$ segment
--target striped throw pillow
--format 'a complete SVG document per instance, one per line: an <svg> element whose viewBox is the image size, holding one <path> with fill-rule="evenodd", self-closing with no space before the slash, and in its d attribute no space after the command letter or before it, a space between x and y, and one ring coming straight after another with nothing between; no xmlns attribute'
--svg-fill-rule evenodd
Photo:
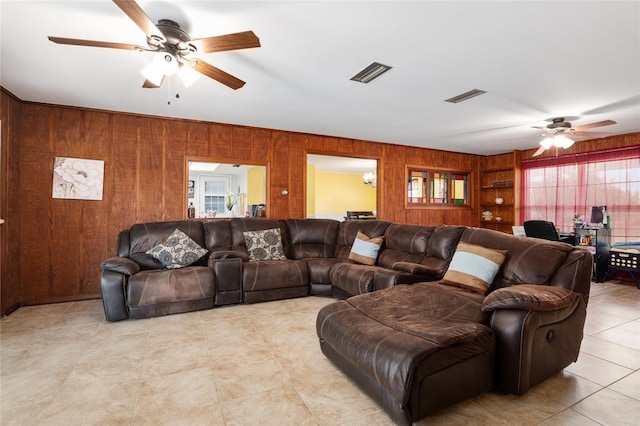
<svg viewBox="0 0 640 426"><path fill-rule="evenodd" d="M384 237L378 237L370 238L359 230L353 244L349 255L349 259L362 264L369 265L375 265L379 250L384 240Z"/></svg>
<svg viewBox="0 0 640 426"><path fill-rule="evenodd" d="M446 273L441 282L443 284L455 286L459 287L482 294L486 293L498 272L506 257L507 250L497 250L487 248L477 245L461 242L458 245Z"/></svg>

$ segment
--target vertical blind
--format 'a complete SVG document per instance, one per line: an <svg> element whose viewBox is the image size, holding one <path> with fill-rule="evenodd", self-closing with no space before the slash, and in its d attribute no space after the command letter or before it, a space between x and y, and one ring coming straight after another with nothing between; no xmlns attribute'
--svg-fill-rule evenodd
<svg viewBox="0 0 640 426"><path fill-rule="evenodd" d="M635 146L537 159L522 160L522 184L521 221L536 219L552 221L561 231L570 232L574 226L574 215L582 216L588 223L592 206L605 206L611 222L612 242L640 241L640 145Z"/></svg>

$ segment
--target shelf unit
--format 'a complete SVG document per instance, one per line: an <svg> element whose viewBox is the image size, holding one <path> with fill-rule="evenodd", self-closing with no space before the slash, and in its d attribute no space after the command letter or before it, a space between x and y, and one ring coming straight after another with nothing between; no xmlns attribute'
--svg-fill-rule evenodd
<svg viewBox="0 0 640 426"><path fill-rule="evenodd" d="M510 153L501 154L485 157L480 160L480 167L479 226L485 228L492 229L507 233L512 233L512 225L520 225L520 166L522 158L522 152L517 150ZM493 220L484 220L482 213L488 210L493 214ZM497 204L495 200L502 197L503 203Z"/></svg>
<svg viewBox="0 0 640 426"><path fill-rule="evenodd" d="M594 261L594 269L593 276L596 282L602 282L607 270L610 258L611 236L611 230L608 228L588 227L582 228L575 228L575 245L579 247L587 249L592 252Z"/></svg>

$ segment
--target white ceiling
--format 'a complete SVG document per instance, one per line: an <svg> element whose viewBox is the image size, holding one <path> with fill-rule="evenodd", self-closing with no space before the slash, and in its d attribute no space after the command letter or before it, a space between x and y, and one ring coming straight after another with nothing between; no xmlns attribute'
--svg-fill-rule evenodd
<svg viewBox="0 0 640 426"><path fill-rule="evenodd" d="M307 154L307 163L315 165L315 172L342 173L363 174L367 172L372 172L377 171L377 161L372 159L365 159L349 157L332 156L312 154Z"/></svg>
<svg viewBox="0 0 640 426"><path fill-rule="evenodd" d="M46 36L54 36L146 45L145 35L112 1L0 1L1 37L1 85L24 101L30 101L271 128L479 154L490 154L537 147L541 132L529 126L547 124L546 119L559 116L576 116L574 126L609 119L619 124L593 130L619 134L640 131L640 2L598 1L474 2L396 1L137 1L154 22L164 17L178 22L195 39L252 29L261 40L261 48L204 54L200 58L248 82L237 91L204 77L186 90L174 80L158 89L143 89L140 69L150 62L152 53L54 44ZM352 76L375 60L394 68L367 85L349 80ZM475 88L488 93L459 104L445 103L446 99Z"/></svg>

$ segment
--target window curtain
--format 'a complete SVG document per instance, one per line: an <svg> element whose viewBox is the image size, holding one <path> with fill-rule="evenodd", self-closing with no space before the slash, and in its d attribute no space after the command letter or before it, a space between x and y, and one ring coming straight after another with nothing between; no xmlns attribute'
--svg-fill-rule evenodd
<svg viewBox="0 0 640 426"><path fill-rule="evenodd" d="M574 227L574 216L582 216L585 222L589 223L592 206L606 206L606 211L610 219L612 242L640 241L640 145L636 146L548 158L524 160L522 164L521 221L537 219L552 221L562 232L571 232Z"/></svg>

